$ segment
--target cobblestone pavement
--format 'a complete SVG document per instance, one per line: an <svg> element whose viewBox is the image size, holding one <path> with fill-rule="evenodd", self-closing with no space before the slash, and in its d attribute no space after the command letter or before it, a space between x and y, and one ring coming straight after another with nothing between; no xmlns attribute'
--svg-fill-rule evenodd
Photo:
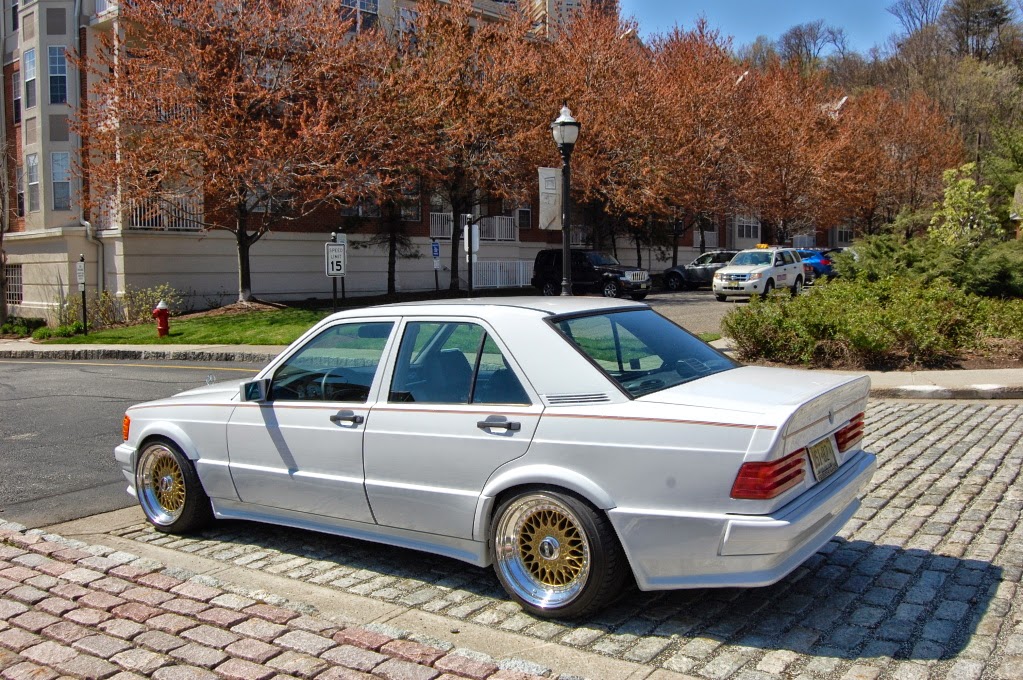
<svg viewBox="0 0 1023 680"><path fill-rule="evenodd" d="M1023 480L1019 479L1023 448L1023 404L876 401L868 410L866 448L879 454L879 467L862 507L838 537L789 576L771 587L626 594L616 605L590 620L564 623L534 619L506 599L491 571L420 553L312 533L242 522L223 522L201 535L183 538L163 535L142 524L111 532L118 536L440 615L525 635L537 640L713 680L747 680L831 678L850 680L939 678L1017 680L1023 678L1023 591L1018 590L1023 566Z"/></svg>
<svg viewBox="0 0 1023 680"><path fill-rule="evenodd" d="M105 549L34 532L22 533L0 522L0 675L7 680L54 680L61 677L132 680L150 677L160 680L285 680L289 678L315 678L319 680L541 680L536 675L512 668L503 669L485 656L400 638L381 630L343 625L292 608L267 603L193 579L186 580L167 574L160 563Z"/></svg>

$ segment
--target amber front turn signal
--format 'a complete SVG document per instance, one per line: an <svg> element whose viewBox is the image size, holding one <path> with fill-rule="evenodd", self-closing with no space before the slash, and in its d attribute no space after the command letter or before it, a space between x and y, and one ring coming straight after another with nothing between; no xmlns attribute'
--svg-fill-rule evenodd
<svg viewBox="0 0 1023 680"><path fill-rule="evenodd" d="M124 441L127 441L129 437L130 425L130 418L126 413L123 418L122 425L122 437Z"/></svg>

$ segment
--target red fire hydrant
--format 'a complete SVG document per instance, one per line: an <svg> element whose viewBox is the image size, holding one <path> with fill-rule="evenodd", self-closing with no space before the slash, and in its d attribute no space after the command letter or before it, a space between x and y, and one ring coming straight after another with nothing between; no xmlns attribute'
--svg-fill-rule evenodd
<svg viewBox="0 0 1023 680"><path fill-rule="evenodd" d="M168 306L162 299L153 311L152 316L157 319L157 327L158 337L164 337L168 335L169 331L169 311Z"/></svg>

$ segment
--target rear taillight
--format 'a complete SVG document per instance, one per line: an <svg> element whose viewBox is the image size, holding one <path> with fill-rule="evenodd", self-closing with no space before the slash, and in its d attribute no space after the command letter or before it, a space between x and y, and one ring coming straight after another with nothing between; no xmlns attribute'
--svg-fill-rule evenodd
<svg viewBox="0 0 1023 680"><path fill-rule="evenodd" d="M806 462L805 449L801 449L779 460L771 462L756 462L744 463L741 467L732 488L731 497L737 499L764 500L776 497L804 480Z"/></svg>
<svg viewBox="0 0 1023 680"><path fill-rule="evenodd" d="M821 259L821 264L825 266L830 266L832 263L832 261L828 259Z"/></svg>
<svg viewBox="0 0 1023 680"><path fill-rule="evenodd" d="M862 440L864 433L864 413L859 413L851 419L850 423L838 431L835 435L836 442L839 452L844 452L852 448Z"/></svg>
<svg viewBox="0 0 1023 680"><path fill-rule="evenodd" d="M130 425L130 418L126 413L123 418L122 425L122 437L124 441L127 441L129 437Z"/></svg>

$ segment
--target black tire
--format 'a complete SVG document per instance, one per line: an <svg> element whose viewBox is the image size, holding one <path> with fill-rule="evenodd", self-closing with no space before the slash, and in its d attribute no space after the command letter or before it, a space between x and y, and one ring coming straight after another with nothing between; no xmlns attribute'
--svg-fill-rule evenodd
<svg viewBox="0 0 1023 680"><path fill-rule="evenodd" d="M765 284L763 293L762 298L766 299L774 289L774 284L773 279L769 279Z"/></svg>
<svg viewBox="0 0 1023 680"><path fill-rule="evenodd" d="M631 299L635 301L642 301L647 297L648 293L634 293L630 294Z"/></svg>
<svg viewBox="0 0 1023 680"><path fill-rule="evenodd" d="M797 276L797 277L793 286L791 289L791 293L792 297L797 297L802 291L803 286L803 282L802 277Z"/></svg>
<svg viewBox="0 0 1023 680"><path fill-rule="evenodd" d="M556 296L560 294L560 287L556 283L552 282L545 282L542 286L541 290L541 294L545 296Z"/></svg>
<svg viewBox="0 0 1023 680"><path fill-rule="evenodd" d="M213 514L209 498L204 489L192 464L177 446L167 440L159 439L148 442L139 455L136 467L135 483L137 496L148 521L159 531L167 533L186 533L200 529L212 522Z"/></svg>
<svg viewBox="0 0 1023 680"><path fill-rule="evenodd" d="M621 287L619 283L613 279L609 279L604 281L601 288L601 292L604 297L611 298L616 298L620 296L621 292Z"/></svg>
<svg viewBox="0 0 1023 680"><path fill-rule="evenodd" d="M687 287L685 280L679 273L672 273L666 276L666 287L672 291L681 291L686 289Z"/></svg>
<svg viewBox="0 0 1023 680"><path fill-rule="evenodd" d="M501 503L494 515L490 532L492 557L495 573L508 594L528 612L543 618L572 618L588 615L606 606L620 594L627 578L626 559L607 516L579 498L563 492L545 489L533 489L511 496Z"/></svg>
<svg viewBox="0 0 1023 680"><path fill-rule="evenodd" d="M724 302L727 300L727 296L720 294L715 294L715 297L716 301L720 302Z"/></svg>

